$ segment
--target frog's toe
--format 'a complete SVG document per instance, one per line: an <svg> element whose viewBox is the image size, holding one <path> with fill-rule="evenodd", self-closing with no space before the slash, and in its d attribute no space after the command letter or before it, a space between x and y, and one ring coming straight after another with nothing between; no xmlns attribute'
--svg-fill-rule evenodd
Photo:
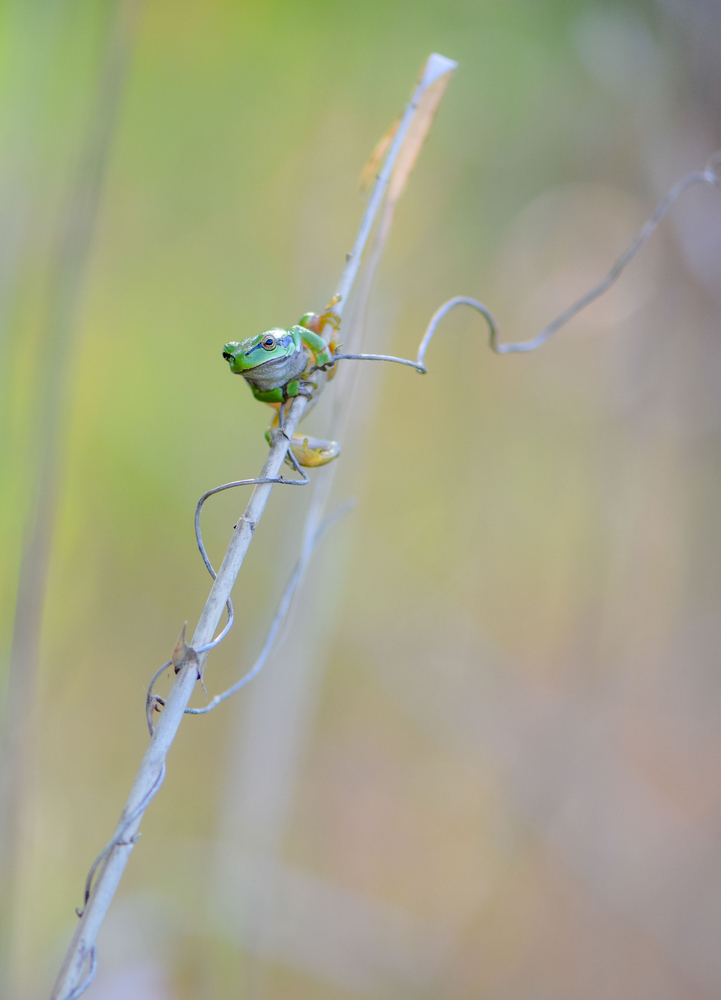
<svg viewBox="0 0 721 1000"><path fill-rule="evenodd" d="M327 464L337 458L340 453L340 447L337 442L324 440L305 436L295 435L291 442L291 448L299 464L305 467L315 467Z"/></svg>
<svg viewBox="0 0 721 1000"><path fill-rule="evenodd" d="M318 321L319 330L322 332L326 325L330 325L336 333L340 330L341 322L341 317L330 308L319 316Z"/></svg>

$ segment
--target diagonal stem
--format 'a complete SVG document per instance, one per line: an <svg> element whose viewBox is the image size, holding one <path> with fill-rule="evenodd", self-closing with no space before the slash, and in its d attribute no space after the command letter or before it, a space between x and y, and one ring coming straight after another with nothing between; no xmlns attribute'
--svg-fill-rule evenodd
<svg viewBox="0 0 721 1000"><path fill-rule="evenodd" d="M162 783L166 758L207 657L207 652L195 653L212 640L258 523L269 499L273 484L264 483L255 486L244 515L239 520L193 635L192 641L175 663L176 677L139 769L113 838L106 848L51 996L51 1000L76 1000L90 983L96 962L95 941L130 856L145 809ZM388 185L397 158L423 93L457 64L434 53L425 65L423 74L402 116L400 126L376 181L352 251L349 255L338 287L336 313L340 315L347 300L357 273L363 251ZM279 477L292 436L308 404L306 397L295 397L285 417L285 434L275 436L259 479ZM89 962L90 974L83 975Z"/></svg>
<svg viewBox="0 0 721 1000"><path fill-rule="evenodd" d="M134 846L134 840L151 793L158 784L161 773L207 654L192 655L179 665L178 673L141 764L116 830L120 841L111 848L101 866L52 993L51 1000L65 1000L81 981L84 968L93 953L96 938ZM238 523L192 638L191 648L204 645L212 639L259 520L269 499L272 484L256 485L243 517ZM280 434L271 448L260 477L267 478L279 476L288 446L288 440ZM293 433L307 405L305 397L297 397L288 411L286 426L289 434ZM129 825L128 817L134 817Z"/></svg>

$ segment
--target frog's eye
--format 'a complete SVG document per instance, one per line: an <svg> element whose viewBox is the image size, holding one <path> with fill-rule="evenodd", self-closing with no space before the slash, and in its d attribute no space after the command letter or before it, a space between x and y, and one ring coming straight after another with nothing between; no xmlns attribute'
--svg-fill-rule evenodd
<svg viewBox="0 0 721 1000"><path fill-rule="evenodd" d="M265 336L261 342L261 346L267 351L273 350L276 346L277 341L275 336L269 334Z"/></svg>
<svg viewBox="0 0 721 1000"><path fill-rule="evenodd" d="M229 361L233 360L233 355L227 351L223 351L223 358L227 361Z"/></svg>

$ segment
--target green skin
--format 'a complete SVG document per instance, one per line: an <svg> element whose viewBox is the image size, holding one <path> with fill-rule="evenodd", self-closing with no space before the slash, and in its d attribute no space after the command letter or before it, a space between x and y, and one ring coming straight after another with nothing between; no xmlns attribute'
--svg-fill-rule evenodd
<svg viewBox="0 0 721 1000"><path fill-rule="evenodd" d="M225 345L222 356L228 361L231 372L242 375L248 383L256 399L275 407L293 397L302 395L313 401L325 384L327 371L333 368L332 349L323 338L302 324L319 318L310 312L301 318L300 324L287 329L273 329L239 342L231 342ZM328 463L338 456L340 449L336 442L294 435L291 440L291 447L298 462L302 465L312 467ZM271 442L277 423L277 417L266 434L266 439Z"/></svg>
<svg viewBox="0 0 721 1000"><path fill-rule="evenodd" d="M231 372L243 375L257 400L271 404L282 403L287 399L301 394L310 396L313 387L309 384L306 390L301 377L311 363L321 368L333 362L324 338L297 324L289 329L273 329L245 340L226 344L222 356L228 361Z"/></svg>

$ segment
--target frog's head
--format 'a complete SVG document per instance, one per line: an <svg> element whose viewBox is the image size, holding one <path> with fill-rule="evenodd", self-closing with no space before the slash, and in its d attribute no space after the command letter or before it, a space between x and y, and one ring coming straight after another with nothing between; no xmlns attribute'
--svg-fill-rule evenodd
<svg viewBox="0 0 721 1000"><path fill-rule="evenodd" d="M294 354L298 347L293 337L287 330L279 329L271 329L259 335L237 342L231 342L226 344L223 350L223 357L229 364L231 372L241 374L249 372L268 362L284 359Z"/></svg>

